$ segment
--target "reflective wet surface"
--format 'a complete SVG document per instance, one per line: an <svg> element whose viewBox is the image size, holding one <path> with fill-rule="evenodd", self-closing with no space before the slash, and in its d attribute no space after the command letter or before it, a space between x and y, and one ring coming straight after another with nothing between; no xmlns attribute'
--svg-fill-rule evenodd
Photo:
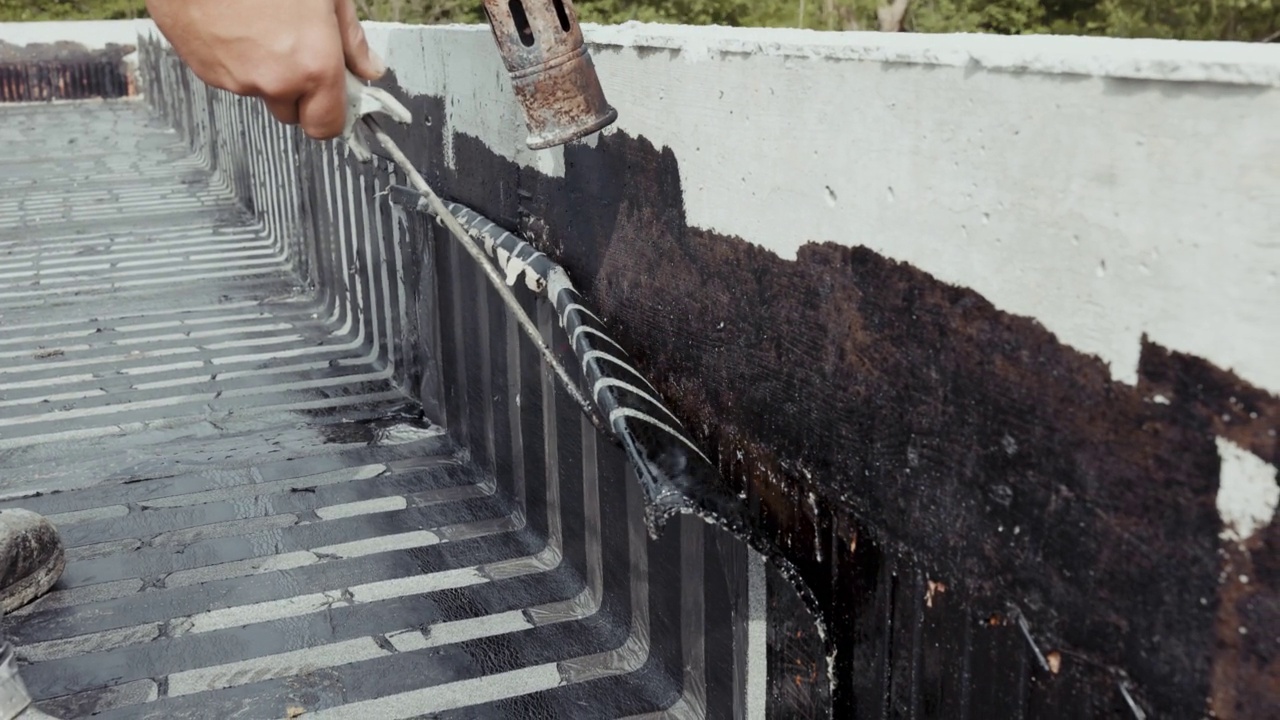
<svg viewBox="0 0 1280 720"><path fill-rule="evenodd" d="M688 517L654 540L646 535L640 484L621 456L560 393L469 268L448 255L445 276L459 279L442 311L457 319L471 307L488 308L482 325L452 325L448 352L467 362L443 382L454 423L447 433L403 387L427 387L434 346L418 337L435 294L407 295L403 259L373 242L392 237L391 227L371 221L370 180L342 168L331 148L306 143L271 123L242 121L247 106L224 99L196 108L231 131L201 144L134 102L0 107L0 444L0 505L42 512L59 527L68 553L68 569L50 594L4 619L3 631L16 644L24 679L41 708L63 717L469 717L717 716L743 706L746 679L766 652L747 618L762 611L764 569L737 542ZM390 242L410 244L414 230L401 223ZM423 249L423 283L439 281ZM289 175L290 162L315 172Z"/></svg>
<svg viewBox="0 0 1280 720"><path fill-rule="evenodd" d="M421 596L435 589L481 586L483 561L500 562L525 555L518 519L492 492L493 481L466 461L467 454L412 410L343 306L302 292L280 239L238 206L228 187L138 103L5 107L0 125L6 151L0 182L0 468L5 504L45 513L61 531L71 562L52 593L6 618L5 630L17 644L30 690L48 710L71 716L114 710L126 717L198 708L201 716L213 716L210 703L241 705L251 696L264 716L282 716L297 673L396 654L385 636L449 614ZM444 545L492 539L489 549L459 563ZM253 685L269 679L282 682L274 695ZM367 614L359 606L388 599ZM335 613L360 619L336 624Z"/></svg>

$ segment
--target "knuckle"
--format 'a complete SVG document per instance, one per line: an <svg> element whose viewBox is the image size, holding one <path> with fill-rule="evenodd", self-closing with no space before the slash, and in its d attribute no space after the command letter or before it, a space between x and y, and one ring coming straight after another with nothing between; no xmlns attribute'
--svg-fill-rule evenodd
<svg viewBox="0 0 1280 720"><path fill-rule="evenodd" d="M237 76L221 73L203 73L197 72L197 77L209 85L237 95L246 96L256 95L257 87L252 83L248 82Z"/></svg>
<svg viewBox="0 0 1280 720"><path fill-rule="evenodd" d="M319 58L302 61L298 67L298 77L307 88L321 87L332 82L338 77L340 68L335 63L325 62Z"/></svg>
<svg viewBox="0 0 1280 720"><path fill-rule="evenodd" d="M303 129L306 135L315 140L331 140L341 134L344 125L340 117L336 119L329 117L313 117L304 122Z"/></svg>
<svg viewBox="0 0 1280 720"><path fill-rule="evenodd" d="M294 98L313 92L334 82L338 75L337 71L328 64L314 60L302 60L291 67L278 69L274 71L260 76L252 83L262 96L275 99Z"/></svg>
<svg viewBox="0 0 1280 720"><path fill-rule="evenodd" d="M231 93L242 96L253 96L257 94L257 89L253 84L244 82L237 79L231 79L216 83L211 83L217 86L219 86Z"/></svg>
<svg viewBox="0 0 1280 720"><path fill-rule="evenodd" d="M347 28L347 39L349 47L353 48L359 51L363 51L367 50L368 46L367 38L362 28L357 24Z"/></svg>
<svg viewBox="0 0 1280 720"><path fill-rule="evenodd" d="M277 72L263 75L252 82L257 95L274 100L297 96L296 87L297 83L291 80L286 74Z"/></svg>

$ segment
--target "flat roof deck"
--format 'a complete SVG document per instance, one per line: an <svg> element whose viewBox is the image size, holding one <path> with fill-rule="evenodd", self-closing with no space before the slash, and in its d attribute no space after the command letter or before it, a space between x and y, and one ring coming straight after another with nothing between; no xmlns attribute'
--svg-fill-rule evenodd
<svg viewBox="0 0 1280 720"><path fill-rule="evenodd" d="M489 703L559 685L555 661L606 651L618 640L583 626L573 606L584 590L581 578L558 562L555 548L526 528L522 513L494 493L495 484L440 428L424 423L341 303L309 295L292 272L286 243L241 209L217 175L139 102L0 106L0 491L3 505L45 513L60 529L69 555L66 573L50 594L4 619L4 631L16 644L25 681L41 708L60 717L282 717L302 709L311 717L407 717Z"/></svg>

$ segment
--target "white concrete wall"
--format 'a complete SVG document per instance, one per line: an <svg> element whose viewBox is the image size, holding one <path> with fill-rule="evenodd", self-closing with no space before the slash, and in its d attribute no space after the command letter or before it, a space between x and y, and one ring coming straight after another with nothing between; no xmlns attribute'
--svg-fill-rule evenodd
<svg viewBox="0 0 1280 720"><path fill-rule="evenodd" d="M750 240L787 258L811 240L859 244L981 294L1004 311L1036 319L1068 345L1107 361L1116 380L1135 383L1142 335L1169 348L1198 355L1273 393L1280 393L1280 46L1054 37L946 36L693 28L631 24L587 29L602 82L621 118L614 128L671 148L679 161L688 223ZM409 91L448 97L448 129L478 137L499 154L553 174L564 169L561 151L532 152L523 147L524 127L487 27L421 28L376 24L371 39ZM1271 522L1276 510L1277 469L1223 443L1220 506L1226 535L1239 540Z"/></svg>
<svg viewBox="0 0 1280 720"><path fill-rule="evenodd" d="M1134 382L1142 333L1170 348L1199 355L1274 393L1280 386L1280 46L1060 37L1000 37L697 28L633 24L587 28L603 84L621 119L613 128L671 147L679 160L689 224L743 237L789 258L806 241L857 243L979 292L1004 311L1035 318L1069 345L1107 360L1116 379ZM427 27L369 23L371 41L410 91L449 96L449 129L481 138L498 153L553 174L563 172L560 151L527 151L520 114L487 27ZM0 24L0 40L21 44L71 39L93 47L131 41L155 27L145 21Z"/></svg>

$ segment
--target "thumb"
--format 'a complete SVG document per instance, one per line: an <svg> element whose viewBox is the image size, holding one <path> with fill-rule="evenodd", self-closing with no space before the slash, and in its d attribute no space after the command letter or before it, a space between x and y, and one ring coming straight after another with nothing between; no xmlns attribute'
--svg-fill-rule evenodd
<svg viewBox="0 0 1280 720"><path fill-rule="evenodd" d="M359 22L354 0L336 0L336 12L346 65L355 74L363 79L372 81L381 78L386 72L385 63L370 49L363 29Z"/></svg>

